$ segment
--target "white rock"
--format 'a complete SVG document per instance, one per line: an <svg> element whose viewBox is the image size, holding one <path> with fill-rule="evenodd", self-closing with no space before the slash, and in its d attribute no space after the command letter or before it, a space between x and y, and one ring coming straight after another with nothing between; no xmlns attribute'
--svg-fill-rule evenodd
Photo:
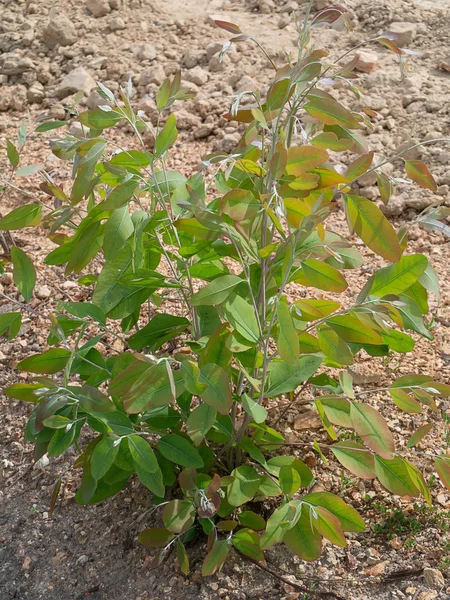
<svg viewBox="0 0 450 600"><path fill-rule="evenodd" d="M30 104L40 104L43 100L45 98L44 87L40 82L36 81L32 85L27 92L27 99Z"/></svg>
<svg viewBox="0 0 450 600"><path fill-rule="evenodd" d="M388 30L400 36L393 41L397 46L402 47L408 46L411 42L415 39L417 31L417 24L408 22L394 22L389 25Z"/></svg>
<svg viewBox="0 0 450 600"><path fill-rule="evenodd" d="M140 60L153 60L155 59L157 55L157 51L154 45L153 44L145 43L140 46L137 53L137 58Z"/></svg>
<svg viewBox="0 0 450 600"><path fill-rule="evenodd" d="M199 51L188 50L182 57L182 63L187 69L191 69L198 65L202 62L204 56L203 52Z"/></svg>
<svg viewBox="0 0 450 600"><path fill-rule="evenodd" d="M87 0L86 7L93 16L97 18L105 16L110 13L111 9L110 4L108 0Z"/></svg>
<svg viewBox="0 0 450 600"><path fill-rule="evenodd" d="M358 61L356 65L356 70L366 73L371 73L379 67L379 61L377 53L372 51L366 50L362 50L357 52Z"/></svg>
<svg viewBox="0 0 450 600"><path fill-rule="evenodd" d="M55 94L59 99L63 99L72 94L80 90L82 90L85 95L88 96L92 90L96 88L96 83L91 74L82 67L78 67L66 75L56 89Z"/></svg>
<svg viewBox="0 0 450 600"><path fill-rule="evenodd" d="M224 45L220 42L210 42L206 47L206 54L209 61L213 56L217 54L222 50L223 46Z"/></svg>
<svg viewBox="0 0 450 600"><path fill-rule="evenodd" d="M258 6L259 9L262 14L269 14L273 12L275 8L275 3L271 0L260 0Z"/></svg>
<svg viewBox="0 0 450 600"><path fill-rule="evenodd" d="M45 286L46 285L41 286L37 285L35 289L35 296L40 299L48 299L51 295L52 293L49 287Z"/></svg>
<svg viewBox="0 0 450 600"><path fill-rule="evenodd" d="M74 45L78 38L76 29L73 23L64 13L52 15L43 31L43 41L50 49L57 45L66 46Z"/></svg>
<svg viewBox="0 0 450 600"><path fill-rule="evenodd" d="M9 75L19 75L27 71L35 68L33 61L29 58L21 56L15 53L8 53L3 55L2 59L2 64L0 72Z"/></svg>
<svg viewBox="0 0 450 600"><path fill-rule="evenodd" d="M442 574L438 569L430 568L424 568L424 576L426 584L431 587L439 589L445 585L445 580Z"/></svg>
<svg viewBox="0 0 450 600"><path fill-rule="evenodd" d="M124 20L119 16L117 16L110 20L109 27L111 31L114 31L122 30L126 29L126 25Z"/></svg>
<svg viewBox="0 0 450 600"><path fill-rule="evenodd" d="M193 83L198 86L202 86L208 81L209 77L209 72L204 69L198 66L196 66L188 71L184 76L185 80Z"/></svg>

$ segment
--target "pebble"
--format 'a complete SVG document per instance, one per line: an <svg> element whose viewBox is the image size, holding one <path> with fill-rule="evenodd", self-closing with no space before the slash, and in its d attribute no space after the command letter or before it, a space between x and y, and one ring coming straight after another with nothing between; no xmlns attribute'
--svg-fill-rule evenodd
<svg viewBox="0 0 450 600"><path fill-rule="evenodd" d="M44 285L42 286L36 286L35 291L35 296L40 299L48 299L52 294L52 292L49 287L48 287Z"/></svg>
<svg viewBox="0 0 450 600"><path fill-rule="evenodd" d="M445 584L445 580L442 573L438 569L430 568L424 568L424 575L425 581L427 585L433 588L441 589Z"/></svg>
<svg viewBox="0 0 450 600"><path fill-rule="evenodd" d="M52 15L44 29L42 38L45 44L50 48L52 48L57 45L64 46L69 46L74 44L78 38L77 31L72 21L64 13L56 14L50 13Z"/></svg>
<svg viewBox="0 0 450 600"><path fill-rule="evenodd" d="M80 90L87 96L88 96L93 89L97 87L95 80L87 70L82 67L78 67L65 76L55 90L55 94L59 99L63 99L72 94Z"/></svg>
<svg viewBox="0 0 450 600"><path fill-rule="evenodd" d="M88 10L94 17L99 18L105 16L110 13L111 9L110 5L109 0L87 0L86 7Z"/></svg>

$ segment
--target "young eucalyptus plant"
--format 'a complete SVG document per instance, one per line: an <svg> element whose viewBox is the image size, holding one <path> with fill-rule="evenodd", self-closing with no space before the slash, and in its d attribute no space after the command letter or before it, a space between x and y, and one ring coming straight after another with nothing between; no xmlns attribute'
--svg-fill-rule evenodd
<svg viewBox="0 0 450 600"><path fill-rule="evenodd" d="M164 527L144 530L138 539L147 546L160 548L159 561L175 546L181 571L190 570L185 545L204 533L209 537L202 573L209 576L222 567L232 547L258 561L264 559L264 551L282 541L304 561L319 558L323 536L340 547L346 544L345 532L360 532L365 521L339 497L329 492L310 492L315 477L300 456L309 449L327 453L357 477L377 480L394 494L431 499L425 479L417 467L396 451L394 436L381 414L367 402L372 392L355 390L348 369L362 352L374 357L414 351L414 339L407 331L434 339L426 321L428 292L439 293L436 275L426 256L407 251L407 229L395 230L374 202L355 194L353 184L363 175L375 171L382 200L388 202L395 185L382 166L403 156L375 158L364 139L375 113L368 108L361 112L347 108L333 97L331 83L343 81L358 99L362 96L354 70L357 58L345 64L308 45L311 27L343 18L343 8L322 10L300 27L298 56L280 69L275 65L273 81L265 94L252 91L253 105L241 106L239 96L226 118L247 125L233 154L215 153L205 158L202 169L189 178L167 167L169 151L177 139L176 117L169 112L175 102L191 97L181 86L180 73L164 82L157 94L158 123L155 129L133 110L129 91L121 89L119 98L99 83L105 106L79 113L77 101L67 109L70 120L80 122L82 134L50 138L50 147L55 157L72 165L73 181L62 188L38 165L20 166L21 157L16 145L8 140L7 152L13 177L5 174L2 185L16 187L14 178L39 172L43 199L24 204L0 219L0 231L9 232L40 226L56 246L45 258L45 265L65 265L65 276L80 275L79 282L93 291L88 302L64 302L49 324L48 350L21 360L16 369L32 374L33 383L15 383L4 390L12 398L36 403L24 435L35 444L35 459L59 456L74 446L79 454L74 467L83 470L75 501L84 504L97 503L121 491L136 476L152 493ZM329 437L329 444L318 444L311 431L310 441L286 444L284 434L274 428L266 407L293 401L306 389ZM450 386L415 374L398 378L389 387L375 390L406 413L438 412L438 397L450 395ZM350 306L336 300L347 288L346 272L361 267L364 259L348 239L328 228L327 220L339 201L346 214L349 230L386 263L366 280ZM6 249L16 285L26 304L31 298L37 275L32 260L15 244ZM424 162L404 159L407 176L421 186L435 191L435 182ZM121 121L128 122L137 139L136 149L119 148L106 134ZM0 314L0 331L12 338L20 331L21 311ZM436 456L436 470L450 490L450 457ZM419 218L425 226L437 229L442 210L435 208ZM231 23L216 22L235 36L230 42L252 40ZM330 151L350 157L346 172L336 171ZM414 432L407 446L415 446L432 428L431 422ZM38 132L60 129L68 122L45 120L36 127ZM375 39L403 58L391 34ZM143 142L150 128L156 140L151 152ZM120 339L125 350L112 352L108 340ZM267 520L257 513L263 502L272 510ZM20 128L18 146L24 147L27 132ZM293 301L288 289L299 291ZM169 487L174 500L165 501Z"/></svg>

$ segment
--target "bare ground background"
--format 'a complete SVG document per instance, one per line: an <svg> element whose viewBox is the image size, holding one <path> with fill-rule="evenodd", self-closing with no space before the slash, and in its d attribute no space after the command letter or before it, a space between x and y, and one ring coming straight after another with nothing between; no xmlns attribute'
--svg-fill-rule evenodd
<svg viewBox="0 0 450 600"><path fill-rule="evenodd" d="M450 494L436 481L432 487L434 509L386 493L377 482L360 481L345 474L333 460L324 466L312 453L301 455L318 474L317 488L337 492L360 511L368 523L365 533L350 536L347 550L326 545L317 563L302 563L281 547L269 550L267 567L286 579L285 583L234 555L221 573L209 579L200 578L202 543L191 549L191 573L187 578L177 571L173 554L156 570L151 569L151 552L137 543L136 534L151 522L146 514L151 502L146 490L136 484L98 506L78 507L73 500L79 477L69 469L76 455L70 451L41 470L32 467L32 448L22 440L29 407L2 397L0 405L0 599L65 600L90 597L96 600L261 599L304 599L303 593L287 582L352 600L377 599L433 600L450 597ZM235 22L258 38L278 64L295 43L293 11L304 12L303 0L192 0L159 2L147 0L62 0L57 4L48 0L0 0L0 146L5 149L5 137L15 138L19 123L26 121L30 133L32 120L43 111L62 118L63 112L54 104L83 88L90 109L102 102L93 90L98 79L114 90L131 77L135 88L133 103L151 119L155 114L153 94L165 77L182 67L183 78L197 94L195 99L176 108L180 133L171 165L189 175L205 154L215 149L231 150L239 138L238 129L221 117L237 90L252 89L270 80L270 64L248 44L237 44L221 64L217 55L227 34L212 25L212 16ZM375 150L391 155L420 139L450 136L450 0L339 0L351 10L354 29L351 33L329 29L316 31L317 47L331 47L333 58L361 40L391 29L402 33L402 45L422 52L412 57L403 81L394 56L377 47L361 53L362 87L368 92L364 102L380 113L370 143ZM400 374L428 372L440 381L449 381L450 332L448 240L411 226L411 250L428 255L442 280L442 300L431 299L431 311L437 316L434 343L418 339L414 356L361 361L356 370L358 385L379 387ZM439 184L437 195L402 184L388 211L397 226L413 221L418 211L434 201L450 200L450 146L429 146L414 153L428 163ZM420 443L417 461L433 483L432 453L448 449L440 415L405 415L396 411L386 397L374 395L370 401L381 409L395 433L399 447L404 449L411 431L432 418L436 430ZM1 386L27 376L13 370L19 359L46 348L45 321L33 316L26 318L18 339L0 344ZM41 260L35 297L30 304L43 313L54 312L57 301L82 300L89 294L73 280L64 281L61 269L44 266ZM289 439L327 439L311 412L295 406L281 416L281 427ZM45 137L31 134L23 162L42 162L58 184L67 181L70 173L52 160ZM40 232L26 230L14 238L38 262L51 247ZM379 262L370 254L367 268L353 274L346 296L349 301ZM52 485L63 474L62 496L52 519L48 515ZM27 201L21 193L7 192L1 198L1 214ZM9 271L0 278L0 291L18 300ZM378 192L370 177L362 183L362 194L376 201ZM329 225L346 232L343 214L337 211ZM116 143L132 145L125 129L116 134ZM32 180L20 182L29 193L36 193ZM1 312L13 310L14 306L2 298ZM432 575L422 575L425 567L439 570ZM402 176L401 164L395 164L393 174ZM273 406L270 414L276 419L280 411ZM318 9L329 3L316 0ZM334 90L344 100L345 90Z"/></svg>

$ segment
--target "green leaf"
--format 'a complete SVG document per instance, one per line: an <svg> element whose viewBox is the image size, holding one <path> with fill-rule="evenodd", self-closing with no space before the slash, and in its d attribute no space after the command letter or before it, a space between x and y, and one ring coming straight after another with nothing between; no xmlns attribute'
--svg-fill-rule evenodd
<svg viewBox="0 0 450 600"><path fill-rule="evenodd" d="M114 111L104 111L101 109L95 109L82 112L79 116L79 121L90 129L95 130L102 130L106 128L114 126L121 118L119 114Z"/></svg>
<svg viewBox="0 0 450 600"><path fill-rule="evenodd" d="M165 493L165 489L163 476L162 472L160 468L155 472L151 472L147 470L142 469L136 465L135 469L139 479L143 485L149 489L156 497L160 498L164 498Z"/></svg>
<svg viewBox="0 0 450 600"><path fill-rule="evenodd" d="M260 547L260 536L255 532L246 528L238 531L233 535L232 540L233 545L238 551L254 560L260 561L264 561L264 555Z"/></svg>
<svg viewBox="0 0 450 600"><path fill-rule="evenodd" d="M239 522L242 526L247 527L256 531L265 529L266 523L263 517L252 511L247 510L242 512L238 514L238 518Z"/></svg>
<svg viewBox="0 0 450 600"><path fill-rule="evenodd" d="M66 429L62 429L56 430L51 439L48 446L47 451L49 456L54 457L59 456L68 450L75 440L77 428L74 424L70 428Z"/></svg>
<svg viewBox="0 0 450 600"><path fill-rule="evenodd" d="M6 394L12 398L23 401L31 402L35 403L40 402L40 398L33 392L45 386L42 384L34 384L20 383L16 383L7 387L2 391Z"/></svg>
<svg viewBox="0 0 450 600"><path fill-rule="evenodd" d="M111 260L117 256L128 239L133 233L134 229L131 217L127 206L124 206L115 210L105 224L103 244L104 255L106 260Z"/></svg>
<svg viewBox="0 0 450 600"><path fill-rule="evenodd" d="M386 206L394 192L393 186L391 181L388 176L381 172L377 172L377 183L381 199Z"/></svg>
<svg viewBox="0 0 450 600"><path fill-rule="evenodd" d="M223 323L216 330L212 332L206 345L200 353L199 364L201 366L211 363L218 365L228 372L230 368L232 359L232 353L230 349L230 344L231 332L227 323Z"/></svg>
<svg viewBox="0 0 450 600"><path fill-rule="evenodd" d="M327 161L329 157L326 150L312 146L302 146L298 147L292 147L287 150L287 163L286 170L289 175L301 176L312 169L321 165Z"/></svg>
<svg viewBox="0 0 450 600"><path fill-rule="evenodd" d="M353 181L357 179L362 175L367 172L373 162L374 152L372 151L357 157L348 167L345 176L348 180Z"/></svg>
<svg viewBox="0 0 450 600"><path fill-rule="evenodd" d="M205 389L199 394L204 402L212 407L220 413L224 415L228 414L232 404L232 398L231 391L227 374L220 366L211 363L201 367L200 372L200 377L199 382L206 385Z"/></svg>
<svg viewBox="0 0 450 600"><path fill-rule="evenodd" d="M342 315L327 319L326 324L334 330L344 342L367 344L373 344L377 345L382 344L382 338L380 334L369 326L366 322L363 323L356 315Z"/></svg>
<svg viewBox="0 0 450 600"><path fill-rule="evenodd" d="M150 473L156 473L160 468L155 455L149 443L140 436L135 434L127 436L128 446L134 463L140 470L149 472Z"/></svg>
<svg viewBox="0 0 450 600"><path fill-rule="evenodd" d="M293 553L303 560L308 561L316 560L320 556L321 548L321 541L322 537L317 531L312 528L311 521L310 508L306 505L302 503L300 517L292 528L288 529L284 534L283 540Z"/></svg>
<svg viewBox="0 0 450 600"><path fill-rule="evenodd" d="M270 368L270 384L266 394L270 398L293 391L302 383L311 377L319 367L322 361L318 355L301 356L295 365L280 361L273 361Z"/></svg>
<svg viewBox="0 0 450 600"><path fill-rule="evenodd" d="M349 441L341 441L343 442L338 442L331 447L332 452L340 463L352 473L363 479L372 479L376 477L373 454L366 448L360 444Z"/></svg>
<svg viewBox="0 0 450 600"><path fill-rule="evenodd" d="M320 401L330 422L335 425L346 428L352 428L353 424L350 417L350 408L351 406L349 400L343 397L330 395L331 396L320 396Z"/></svg>
<svg viewBox="0 0 450 600"><path fill-rule="evenodd" d="M11 340L19 333L21 325L21 313L17 312L11 313L0 313L0 336L7 332L8 332L8 340Z"/></svg>
<svg viewBox="0 0 450 600"><path fill-rule="evenodd" d="M300 488L301 484L301 479L299 474L295 468L291 466L285 466L281 467L279 475L279 483L283 493L286 494L294 494Z"/></svg>
<svg viewBox="0 0 450 600"><path fill-rule="evenodd" d="M158 134L156 138L155 147L155 156L159 157L167 151L175 142L177 138L178 134L176 126L176 117L172 112L169 116L163 128Z"/></svg>
<svg viewBox="0 0 450 600"><path fill-rule="evenodd" d="M347 215L353 229L366 245L377 254L391 262L395 262L400 260L402 252L396 232L392 226L380 210L374 203L367 199L359 196L345 195L346 203Z"/></svg>
<svg viewBox="0 0 450 600"><path fill-rule="evenodd" d="M138 537L138 541L142 544L150 548L161 547L165 546L175 537L173 533L164 528L154 528L150 529L147 529L141 532Z"/></svg>
<svg viewBox="0 0 450 600"><path fill-rule="evenodd" d="M262 423L266 421L267 415L267 411L265 407L259 404L252 399L248 394L244 393L241 397L241 402L244 409L247 414L257 423Z"/></svg>
<svg viewBox="0 0 450 600"><path fill-rule="evenodd" d="M353 115L338 102L330 97L326 98L313 96L307 96L309 101L304 107L307 112L314 118L327 125L337 125L351 129L359 129L360 127L359 123Z"/></svg>
<svg viewBox="0 0 450 600"><path fill-rule="evenodd" d="M233 292L222 306L222 312L223 316L239 334L243 336L247 340L253 343L257 343L259 340L259 332L258 323L255 314L254 307L242 297L234 293Z"/></svg>
<svg viewBox="0 0 450 600"><path fill-rule="evenodd" d="M437 184L429 170L427 166L424 162L417 160L405 160L405 166L407 175L416 183L420 186L435 192L437 191Z"/></svg>
<svg viewBox="0 0 450 600"><path fill-rule="evenodd" d="M191 298L191 303L193 306L208 305L216 305L225 301L229 296L234 288L243 281L241 278L235 275L225 275L215 279L204 287Z"/></svg>
<svg viewBox="0 0 450 600"><path fill-rule="evenodd" d="M176 548L177 556L177 561L181 571L184 575L188 575L189 571L189 559L184 544L179 539L177 542L177 550Z"/></svg>
<svg viewBox="0 0 450 600"><path fill-rule="evenodd" d="M130 179L130 180L123 182L113 189L107 197L104 202L104 210L115 210L121 207L127 203L133 196L137 187L137 183L135 179Z"/></svg>
<svg viewBox="0 0 450 600"><path fill-rule="evenodd" d="M411 448L418 444L433 428L433 424L429 423L424 425L419 428L412 434L407 443L407 448Z"/></svg>
<svg viewBox="0 0 450 600"><path fill-rule="evenodd" d="M148 346L151 352L158 350L163 344L172 339L179 336L190 324L189 320L185 318L168 314L156 314L147 325L131 336L128 341L129 346L134 350L139 350Z"/></svg>
<svg viewBox="0 0 450 600"><path fill-rule="evenodd" d="M26 165L22 167L19 168L15 173L16 176L21 177L19 176L27 177L31 176L42 170L44 166L40 164L33 164L31 165Z"/></svg>
<svg viewBox="0 0 450 600"><path fill-rule="evenodd" d="M436 469L440 478L442 482L449 491L450 489L450 458L446 456L439 456L435 458L435 463Z"/></svg>
<svg viewBox="0 0 450 600"><path fill-rule="evenodd" d="M279 301L277 308L277 313L279 329L279 333L277 341L277 347L281 359L289 363L297 363L299 356L299 342L297 332L294 326L292 318L288 304L283 301Z"/></svg>
<svg viewBox="0 0 450 600"><path fill-rule="evenodd" d="M428 260L424 255L418 254L402 256L398 262L390 266L377 270L369 294L380 297L385 296L390 294L397 295L403 292L413 285L425 271L428 264Z"/></svg>
<svg viewBox="0 0 450 600"><path fill-rule="evenodd" d="M418 402L410 395L403 389L399 389L391 388L389 391L393 401L401 410L410 414L416 414L422 412L422 408L419 402Z"/></svg>
<svg viewBox="0 0 450 600"><path fill-rule="evenodd" d="M308 282L306 284L321 290L337 292L342 292L347 289L348 285L344 277L338 270L324 262L314 259L307 259L301 263L302 269L302 273Z"/></svg>
<svg viewBox="0 0 450 600"><path fill-rule="evenodd" d="M281 506L273 511L267 522L266 530L261 537L261 548L265 550L282 541L286 531L292 527L295 518L296 518L298 509L291 503L289 503Z"/></svg>
<svg viewBox="0 0 450 600"><path fill-rule="evenodd" d="M0 220L0 230L17 230L22 228L39 224L41 220L42 208L40 204L32 204L28 205L25 205L15 209L2 218Z"/></svg>
<svg viewBox="0 0 450 600"><path fill-rule="evenodd" d="M217 416L217 411L211 406L205 403L202 403L191 412L186 423L187 433L197 447L201 443L205 436L214 424Z"/></svg>
<svg viewBox="0 0 450 600"><path fill-rule="evenodd" d="M44 426L53 429L65 429L72 421L68 418L61 415L53 415L43 420Z"/></svg>
<svg viewBox="0 0 450 600"><path fill-rule="evenodd" d="M120 442L120 438L110 436L106 436L96 445L91 458L91 473L95 480L101 479L109 470L112 466L119 451Z"/></svg>
<svg viewBox="0 0 450 600"><path fill-rule="evenodd" d="M162 437L158 442L158 448L162 455L173 463L187 467L200 468L204 466L204 463L202 458L198 452L188 440L176 434L170 434Z"/></svg>
<svg viewBox="0 0 450 600"><path fill-rule="evenodd" d="M141 374L137 378L131 385L130 389L122 398L123 405L127 413L134 414L145 411L149 409L168 404L173 400L172 389L171 383L169 379L166 362L164 361L151 366Z"/></svg>
<svg viewBox="0 0 450 600"><path fill-rule="evenodd" d="M25 371L37 374L54 374L64 369L71 355L69 350L61 348L53 348L41 354L35 354L25 359L18 364L16 368Z"/></svg>
<svg viewBox="0 0 450 600"><path fill-rule="evenodd" d="M339 497L332 493L328 492L314 492L303 497L302 500L316 506L321 506L329 511L339 519L343 531L348 532L359 532L363 531L365 527L364 522L356 510L345 502Z"/></svg>
<svg viewBox="0 0 450 600"><path fill-rule="evenodd" d="M389 460L393 458L395 450L394 440L391 432L386 422L379 412L371 406L360 402L352 402L350 411L352 422L356 432L359 434L367 446L376 452L385 459Z"/></svg>
<svg viewBox="0 0 450 600"><path fill-rule="evenodd" d="M329 540L335 545L342 547L346 547L347 543L339 521L330 511L320 506L316 506L314 509L312 522L314 527L321 535Z"/></svg>
<svg viewBox="0 0 450 600"><path fill-rule="evenodd" d="M64 308L69 314L73 315L82 319L86 317L90 317L104 327L106 324L106 319L104 314L102 310L95 305L84 302L66 302L64 304Z"/></svg>
<svg viewBox="0 0 450 600"><path fill-rule="evenodd" d="M60 128L64 126L68 125L68 121L57 120L53 121L49 121L39 124L34 131L39 133L48 131Z"/></svg>
<svg viewBox="0 0 450 600"><path fill-rule="evenodd" d="M8 139L7 140L7 156L10 163L13 168L17 168L19 164L20 160L20 156L14 144Z"/></svg>
<svg viewBox="0 0 450 600"><path fill-rule="evenodd" d="M230 544L228 540L221 540L216 542L211 550L207 555L204 560L202 568L202 576L209 576L221 570L227 558L230 551Z"/></svg>
<svg viewBox="0 0 450 600"><path fill-rule="evenodd" d="M348 346L333 329L327 325L321 325L317 327L317 335L320 349L325 356L334 362L340 365L349 365L353 364L353 356Z"/></svg>
<svg viewBox="0 0 450 600"><path fill-rule="evenodd" d="M234 478L233 481L227 490L227 501L233 506L239 506L253 499L258 490L260 482L260 477L256 471L251 467L246 465L242 465L233 470L231 474Z"/></svg>
<svg viewBox="0 0 450 600"><path fill-rule="evenodd" d="M419 496L419 491L416 485L411 478L406 462L401 457L396 457L391 460L387 460L379 456L375 455L375 470L378 479L383 486L391 492L400 496L410 496L415 497Z"/></svg>
<svg viewBox="0 0 450 600"><path fill-rule="evenodd" d="M194 523L196 515L196 511L194 506L191 502L184 500L173 500L166 504L162 513L162 519L165 527L170 531L174 533L182 533L188 530Z"/></svg>

